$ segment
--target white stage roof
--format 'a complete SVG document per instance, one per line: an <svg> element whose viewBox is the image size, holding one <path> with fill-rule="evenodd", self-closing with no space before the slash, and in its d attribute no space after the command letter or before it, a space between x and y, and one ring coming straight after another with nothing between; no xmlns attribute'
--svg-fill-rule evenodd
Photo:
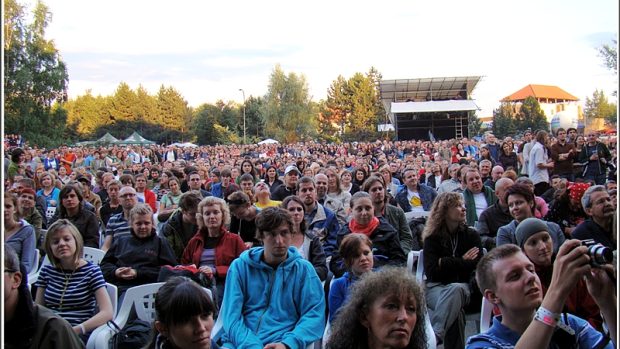
<svg viewBox="0 0 620 349"><path fill-rule="evenodd" d="M391 113L411 113L434 112L466 111L480 110L473 100L449 100L445 101L437 101L415 102L391 102Z"/></svg>

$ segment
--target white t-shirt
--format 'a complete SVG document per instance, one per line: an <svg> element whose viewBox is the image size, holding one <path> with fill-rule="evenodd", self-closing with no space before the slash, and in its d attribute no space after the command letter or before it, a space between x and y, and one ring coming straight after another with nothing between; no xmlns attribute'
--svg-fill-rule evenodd
<svg viewBox="0 0 620 349"><path fill-rule="evenodd" d="M424 210L419 192L415 192L408 190L407 191L408 193L407 198L411 206L413 212L414 211L424 211Z"/></svg>
<svg viewBox="0 0 620 349"><path fill-rule="evenodd" d="M476 213L479 218L481 214L488 206L488 204L486 201L485 194L482 192L477 194L473 194L473 196L475 204Z"/></svg>
<svg viewBox="0 0 620 349"><path fill-rule="evenodd" d="M542 182L549 182L549 174L548 169L544 168L542 169L538 168L537 164L546 164L549 157L544 147L541 143L537 142L532 148L530 152L529 162L528 167L528 173L529 177L535 185Z"/></svg>

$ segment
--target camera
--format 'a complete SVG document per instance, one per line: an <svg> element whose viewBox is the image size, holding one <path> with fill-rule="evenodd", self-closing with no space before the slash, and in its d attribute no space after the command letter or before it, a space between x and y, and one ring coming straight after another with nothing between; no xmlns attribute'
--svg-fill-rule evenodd
<svg viewBox="0 0 620 349"><path fill-rule="evenodd" d="M611 264L613 261L613 254L612 250L608 247L606 247L592 239L581 240L582 245L588 247L588 254L591 260L590 263L593 266L599 266L605 264Z"/></svg>

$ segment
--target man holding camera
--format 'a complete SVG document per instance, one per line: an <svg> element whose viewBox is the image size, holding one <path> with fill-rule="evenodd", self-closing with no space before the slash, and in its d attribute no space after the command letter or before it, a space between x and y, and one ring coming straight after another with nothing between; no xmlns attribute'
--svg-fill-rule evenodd
<svg viewBox="0 0 620 349"><path fill-rule="evenodd" d="M615 250L616 246L613 235L613 218L615 214L615 209L608 193L603 185L596 185L588 188L585 192L581 199L582 206L585 212L590 218L579 224L572 233L572 237L580 240L591 239L598 243Z"/></svg>
<svg viewBox="0 0 620 349"><path fill-rule="evenodd" d="M483 256L476 269L476 279L485 299L499 307L502 315L494 318L492 326L487 332L468 338L467 349L483 348L613 348L616 341L616 318L617 308L614 283L608 275L614 271L610 264L595 267L591 265L587 247L582 245L580 240L568 240L561 246L554 264L550 286L543 299L541 283L532 263L518 246L510 244L499 246ZM580 279L585 276L589 292L599 307L607 325L612 331L607 337L590 326L585 320L570 314L561 314L566 299Z"/></svg>

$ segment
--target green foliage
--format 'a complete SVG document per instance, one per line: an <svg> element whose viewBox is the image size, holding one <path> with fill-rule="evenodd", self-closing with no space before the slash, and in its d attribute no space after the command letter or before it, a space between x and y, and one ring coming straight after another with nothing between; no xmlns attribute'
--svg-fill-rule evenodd
<svg viewBox="0 0 620 349"><path fill-rule="evenodd" d="M26 24L25 6L20 4L15 0L6 0L4 4L4 98L5 132L21 134L32 144L49 146L63 141L66 118L66 112L53 104L65 102L68 79L67 69L52 41L45 39L45 30L51 19L51 14L42 2L37 2L34 10L32 23Z"/></svg>
<svg viewBox="0 0 620 349"><path fill-rule="evenodd" d="M315 106L311 101L305 76L293 73L285 74L280 65L276 65L270 77L268 91L265 97L265 103L262 109L265 123L265 135L286 143L295 142L301 139L306 139L312 137L316 134L316 115L317 111Z"/></svg>
<svg viewBox="0 0 620 349"><path fill-rule="evenodd" d="M610 70L616 75L618 74L618 68L617 57L618 59L617 46L618 43L616 39L612 40L613 45L609 45L605 44L598 48L599 57L603 58L605 67Z"/></svg>
<svg viewBox="0 0 620 349"><path fill-rule="evenodd" d="M264 118L262 112L264 104L264 99L260 97L256 97L250 96L246 101L245 109L246 117L246 135L249 141L252 136L253 141L249 143L255 143L261 140L264 136ZM241 119L241 126L243 122ZM241 129L241 135L243 134Z"/></svg>
<svg viewBox="0 0 620 349"><path fill-rule="evenodd" d="M377 126L380 120L384 120L386 115L379 96L378 87L382 75L372 66L367 74L357 73L347 80L341 76L334 80L328 90L327 100L320 105L319 128L321 134L333 137L340 136L346 140L372 140L377 138Z"/></svg>
<svg viewBox="0 0 620 349"><path fill-rule="evenodd" d="M508 135L513 135L516 129L514 120L512 114L511 105L508 103L501 103L500 108L493 110L493 134L501 138Z"/></svg>
<svg viewBox="0 0 620 349"><path fill-rule="evenodd" d="M472 137L480 134L482 126L482 122L478 117L476 113L474 113L469 116L468 127L469 136Z"/></svg>
<svg viewBox="0 0 620 349"><path fill-rule="evenodd" d="M530 128L534 131L537 130L549 130L549 124L543 110L542 110L538 101L533 97L531 96L526 98L522 104L519 112L516 118L515 124L516 130L524 130Z"/></svg>
<svg viewBox="0 0 620 349"><path fill-rule="evenodd" d="M610 103L604 93L605 92L597 90L594 91L592 98L586 97L585 107L584 108L584 115L586 119L599 118L604 118L608 123L616 125L617 121L617 105L614 103Z"/></svg>

